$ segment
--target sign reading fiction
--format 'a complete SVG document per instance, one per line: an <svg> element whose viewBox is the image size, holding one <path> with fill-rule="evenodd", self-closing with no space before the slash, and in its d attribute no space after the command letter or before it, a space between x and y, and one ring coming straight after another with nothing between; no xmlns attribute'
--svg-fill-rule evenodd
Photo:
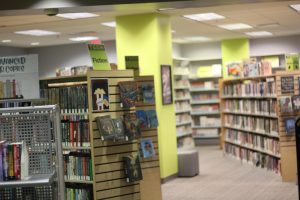
<svg viewBox="0 0 300 200"><path fill-rule="evenodd" d="M294 93L294 77L292 76L289 76L285 77L281 77L281 93Z"/></svg>
<svg viewBox="0 0 300 200"><path fill-rule="evenodd" d="M104 45L98 44L88 44L88 47L89 51L93 66L94 70L111 70L110 65L108 61L107 55L106 54Z"/></svg>
<svg viewBox="0 0 300 200"><path fill-rule="evenodd" d="M0 74L23 73L25 72L25 68L27 60L26 56L19 56L15 57L0 57Z"/></svg>

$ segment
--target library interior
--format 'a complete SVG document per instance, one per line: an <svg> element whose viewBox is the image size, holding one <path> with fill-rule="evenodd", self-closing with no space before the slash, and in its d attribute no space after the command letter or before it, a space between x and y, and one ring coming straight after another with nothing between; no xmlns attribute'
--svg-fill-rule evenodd
<svg viewBox="0 0 300 200"><path fill-rule="evenodd" d="M233 200L299 200L300 159L300 1L270 0L243 1L239 0L168 0L164 1L144 0L79 1L75 0L30 0L26 1L4 0L0 8L0 200Z"/></svg>

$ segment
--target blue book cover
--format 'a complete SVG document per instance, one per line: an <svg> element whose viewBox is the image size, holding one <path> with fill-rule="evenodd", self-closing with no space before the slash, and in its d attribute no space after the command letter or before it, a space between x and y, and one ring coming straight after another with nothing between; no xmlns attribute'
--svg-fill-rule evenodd
<svg viewBox="0 0 300 200"><path fill-rule="evenodd" d="M148 127L151 128L156 128L158 126L158 122L157 117L156 110L152 109L153 110L147 110L146 112L148 123Z"/></svg>
<svg viewBox="0 0 300 200"><path fill-rule="evenodd" d="M148 124L147 120L147 116L145 111L143 110L137 110L136 113L137 117L139 121L140 128L147 128L147 124Z"/></svg>
<svg viewBox="0 0 300 200"><path fill-rule="evenodd" d="M155 102L154 86L153 84L142 84L141 89L142 90L143 102L149 104L154 104Z"/></svg>
<svg viewBox="0 0 300 200"><path fill-rule="evenodd" d="M155 155L154 144L153 146L152 139L150 138L144 138L146 139L141 139L141 141L140 142L143 155L144 158L148 158L156 156Z"/></svg>
<svg viewBox="0 0 300 200"><path fill-rule="evenodd" d="M120 98L122 105L125 108L129 108L134 107L137 101L138 90L137 89L137 83L134 81L123 81L118 83L119 86Z"/></svg>
<svg viewBox="0 0 300 200"><path fill-rule="evenodd" d="M284 121L285 124L286 134L295 134L295 118L286 118Z"/></svg>

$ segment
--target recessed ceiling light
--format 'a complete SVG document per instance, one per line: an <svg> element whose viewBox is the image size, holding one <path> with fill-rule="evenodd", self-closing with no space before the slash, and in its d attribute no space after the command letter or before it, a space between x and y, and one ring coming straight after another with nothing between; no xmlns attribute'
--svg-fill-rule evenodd
<svg viewBox="0 0 300 200"><path fill-rule="evenodd" d="M293 4L295 5L290 5L291 9L292 8L298 12L300 12L300 4Z"/></svg>
<svg viewBox="0 0 300 200"><path fill-rule="evenodd" d="M56 32L44 30L33 29L35 30L16 31L15 34L29 35L34 36L46 36L57 35L61 34L58 32Z"/></svg>
<svg viewBox="0 0 300 200"><path fill-rule="evenodd" d="M33 46L37 46L41 43L37 42L33 42L29 45Z"/></svg>
<svg viewBox="0 0 300 200"><path fill-rule="evenodd" d="M102 25L110 27L114 27L112 28L116 27L116 22L114 21L110 21L112 22L105 22L101 23Z"/></svg>
<svg viewBox="0 0 300 200"><path fill-rule="evenodd" d="M170 8L172 7L168 8L161 8L157 9L157 11L161 11L174 10L176 8Z"/></svg>
<svg viewBox="0 0 300 200"><path fill-rule="evenodd" d="M82 41L86 41L97 40L100 38L93 36L83 36L79 37L69 38L69 40L78 42Z"/></svg>
<svg viewBox="0 0 300 200"><path fill-rule="evenodd" d="M194 20L199 21L207 21L211 20L224 19L225 17L221 15L219 15L215 13L200 13L200 14L184 15L183 17Z"/></svg>
<svg viewBox="0 0 300 200"><path fill-rule="evenodd" d="M229 24L219 25L219 27L224 29L231 30L236 30L245 29L249 29L253 28L253 27L247 24L241 23L236 23L234 24Z"/></svg>
<svg viewBox="0 0 300 200"><path fill-rule="evenodd" d="M66 13L58 14L55 16L64 18L69 19L80 19L85 18L98 17L99 15L91 13L84 12L82 13Z"/></svg>
<svg viewBox="0 0 300 200"><path fill-rule="evenodd" d="M207 37L201 36L194 36L192 37L184 37L183 39L187 41L196 42L200 42L209 41L212 39Z"/></svg>
<svg viewBox="0 0 300 200"><path fill-rule="evenodd" d="M270 32L264 31L257 31L253 32L247 32L244 34L255 37L266 36L270 36L274 35Z"/></svg>
<svg viewBox="0 0 300 200"><path fill-rule="evenodd" d="M9 40L2 40L2 43L11 43L13 41Z"/></svg>

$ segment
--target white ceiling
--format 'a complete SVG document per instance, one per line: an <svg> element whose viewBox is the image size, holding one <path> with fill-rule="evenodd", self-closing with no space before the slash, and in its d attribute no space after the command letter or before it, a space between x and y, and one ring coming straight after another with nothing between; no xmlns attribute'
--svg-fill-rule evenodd
<svg viewBox="0 0 300 200"><path fill-rule="evenodd" d="M176 31L173 35L173 39L179 39L184 37L197 36L203 36L211 38L214 42L225 39L247 37L243 32L252 31L268 31L275 34L271 37L293 35L300 34L300 14L289 7L290 4L300 4L300 1L282 1L284 2L258 3L220 6L193 8L186 8L170 10L160 12L171 16L172 29ZM146 7L140 6L132 9L128 8L105 12L102 7L82 7L81 12L87 12L91 11L101 16L87 19L69 20L54 16L50 17L40 13L22 15L0 16L0 43L3 40L12 40L11 43L0 44L1 46L27 47L31 47L30 43L35 42L39 42L41 46L68 44L74 43L67 38L86 35L97 36L102 40L111 40L115 39L115 32L114 28L102 26L101 22L113 21L115 16L144 13L159 12L153 7ZM200 13L213 12L225 16L225 19L202 22L197 22L183 18L182 15ZM45 36L41 37L18 35L13 33L16 31L27 30L30 29L40 29L60 32L61 34L57 36ZM218 25L227 24L230 23L243 23L248 24L254 27L253 29L231 31L219 28ZM269 24L279 24L279 26L265 26Z"/></svg>

